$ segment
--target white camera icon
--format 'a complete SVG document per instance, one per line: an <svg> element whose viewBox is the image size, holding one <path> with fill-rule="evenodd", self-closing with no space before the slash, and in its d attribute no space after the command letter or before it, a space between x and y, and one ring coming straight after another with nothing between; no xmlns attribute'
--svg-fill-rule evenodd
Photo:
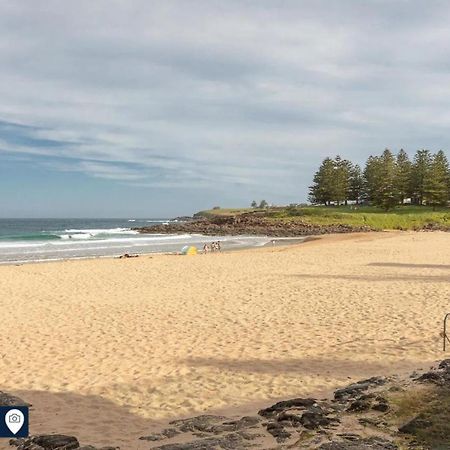
<svg viewBox="0 0 450 450"><path fill-rule="evenodd" d="M9 422L12 423L20 423L21 421L21 417L17 414L11 414L9 417Z"/></svg>

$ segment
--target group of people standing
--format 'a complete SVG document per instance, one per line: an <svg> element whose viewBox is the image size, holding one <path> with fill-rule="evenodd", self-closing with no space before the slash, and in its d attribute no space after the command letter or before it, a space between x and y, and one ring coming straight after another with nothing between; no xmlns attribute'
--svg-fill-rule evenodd
<svg viewBox="0 0 450 450"><path fill-rule="evenodd" d="M220 252L221 250L221 246L220 241L215 241L217 242L212 242L211 244L207 244L205 243L203 247L203 253L216 252Z"/></svg>

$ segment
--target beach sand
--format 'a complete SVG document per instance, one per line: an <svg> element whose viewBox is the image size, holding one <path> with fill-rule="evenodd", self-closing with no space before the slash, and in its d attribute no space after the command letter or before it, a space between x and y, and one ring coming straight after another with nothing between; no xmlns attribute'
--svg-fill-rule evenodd
<svg viewBox="0 0 450 450"><path fill-rule="evenodd" d="M147 435L164 421L210 411L255 411L256 405L268 405L275 399L326 394L335 388L364 377L428 367L434 361L443 357L441 333L444 314L450 311L450 233L421 233L392 232L331 236L298 245L194 256L157 255L128 259L102 259L0 267L0 305L2 329L0 335L0 390L15 394L32 403L31 433L64 433L76 435L83 443L99 445L120 445L122 449L149 449L150 443L137 440L139 436ZM9 448L3 440L0 448Z"/></svg>

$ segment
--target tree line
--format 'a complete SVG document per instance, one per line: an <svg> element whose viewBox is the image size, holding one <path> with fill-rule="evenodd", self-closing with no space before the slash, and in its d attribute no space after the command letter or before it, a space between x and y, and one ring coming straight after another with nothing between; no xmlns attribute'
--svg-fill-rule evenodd
<svg viewBox="0 0 450 450"><path fill-rule="evenodd" d="M450 175L449 164L445 153L441 150L435 153L425 150L417 150L412 161L403 149L395 155L391 150L387 149L379 156L369 156L363 171L360 166L338 156L334 158L325 158L313 178L313 184L310 188L309 199L312 203L328 205L332 204L341 205L352 201L357 204L366 203L381 207L387 210L407 202L415 205L442 206L447 205L450 199Z"/></svg>

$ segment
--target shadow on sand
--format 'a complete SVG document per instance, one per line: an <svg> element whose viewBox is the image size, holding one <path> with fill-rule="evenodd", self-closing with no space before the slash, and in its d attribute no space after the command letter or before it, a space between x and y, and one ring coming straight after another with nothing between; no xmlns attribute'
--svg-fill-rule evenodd
<svg viewBox="0 0 450 450"><path fill-rule="evenodd" d="M407 268L417 268L438 269L443 269L450 270L450 265L440 264L422 264L402 263L380 262L377 262L373 263L369 263L368 266L381 267Z"/></svg>
<svg viewBox="0 0 450 450"><path fill-rule="evenodd" d="M334 378L346 378L350 375L353 377L365 376L388 372L390 366L385 364L376 362L358 361L340 360L336 358L331 359L323 358L276 359L252 359L240 360L212 358L192 358L184 361L187 365L205 367L211 367L222 370L238 371L263 374L278 375L289 373L295 374L297 376L331 376Z"/></svg>
<svg viewBox="0 0 450 450"><path fill-rule="evenodd" d="M149 444L139 440L139 436L144 436L161 427L161 422L152 421L141 417L131 412L125 407L120 406L100 396L92 395L82 395L70 392L64 393L59 393L44 391L15 391L7 390L33 405L30 409L30 434L64 434L76 436L81 444L100 446L119 446L123 449L137 450L148 449ZM0 449L12 447L4 447L0 445Z"/></svg>
<svg viewBox="0 0 450 450"><path fill-rule="evenodd" d="M336 275L328 274L294 274L289 276L306 279L329 280L334 280L341 281L345 280L354 281L380 282L393 281L397 281L428 282L432 283L441 282L445 283L450 282L450 275L438 275L434 276L416 275L402 275L398 274L394 275L348 275L340 274Z"/></svg>

